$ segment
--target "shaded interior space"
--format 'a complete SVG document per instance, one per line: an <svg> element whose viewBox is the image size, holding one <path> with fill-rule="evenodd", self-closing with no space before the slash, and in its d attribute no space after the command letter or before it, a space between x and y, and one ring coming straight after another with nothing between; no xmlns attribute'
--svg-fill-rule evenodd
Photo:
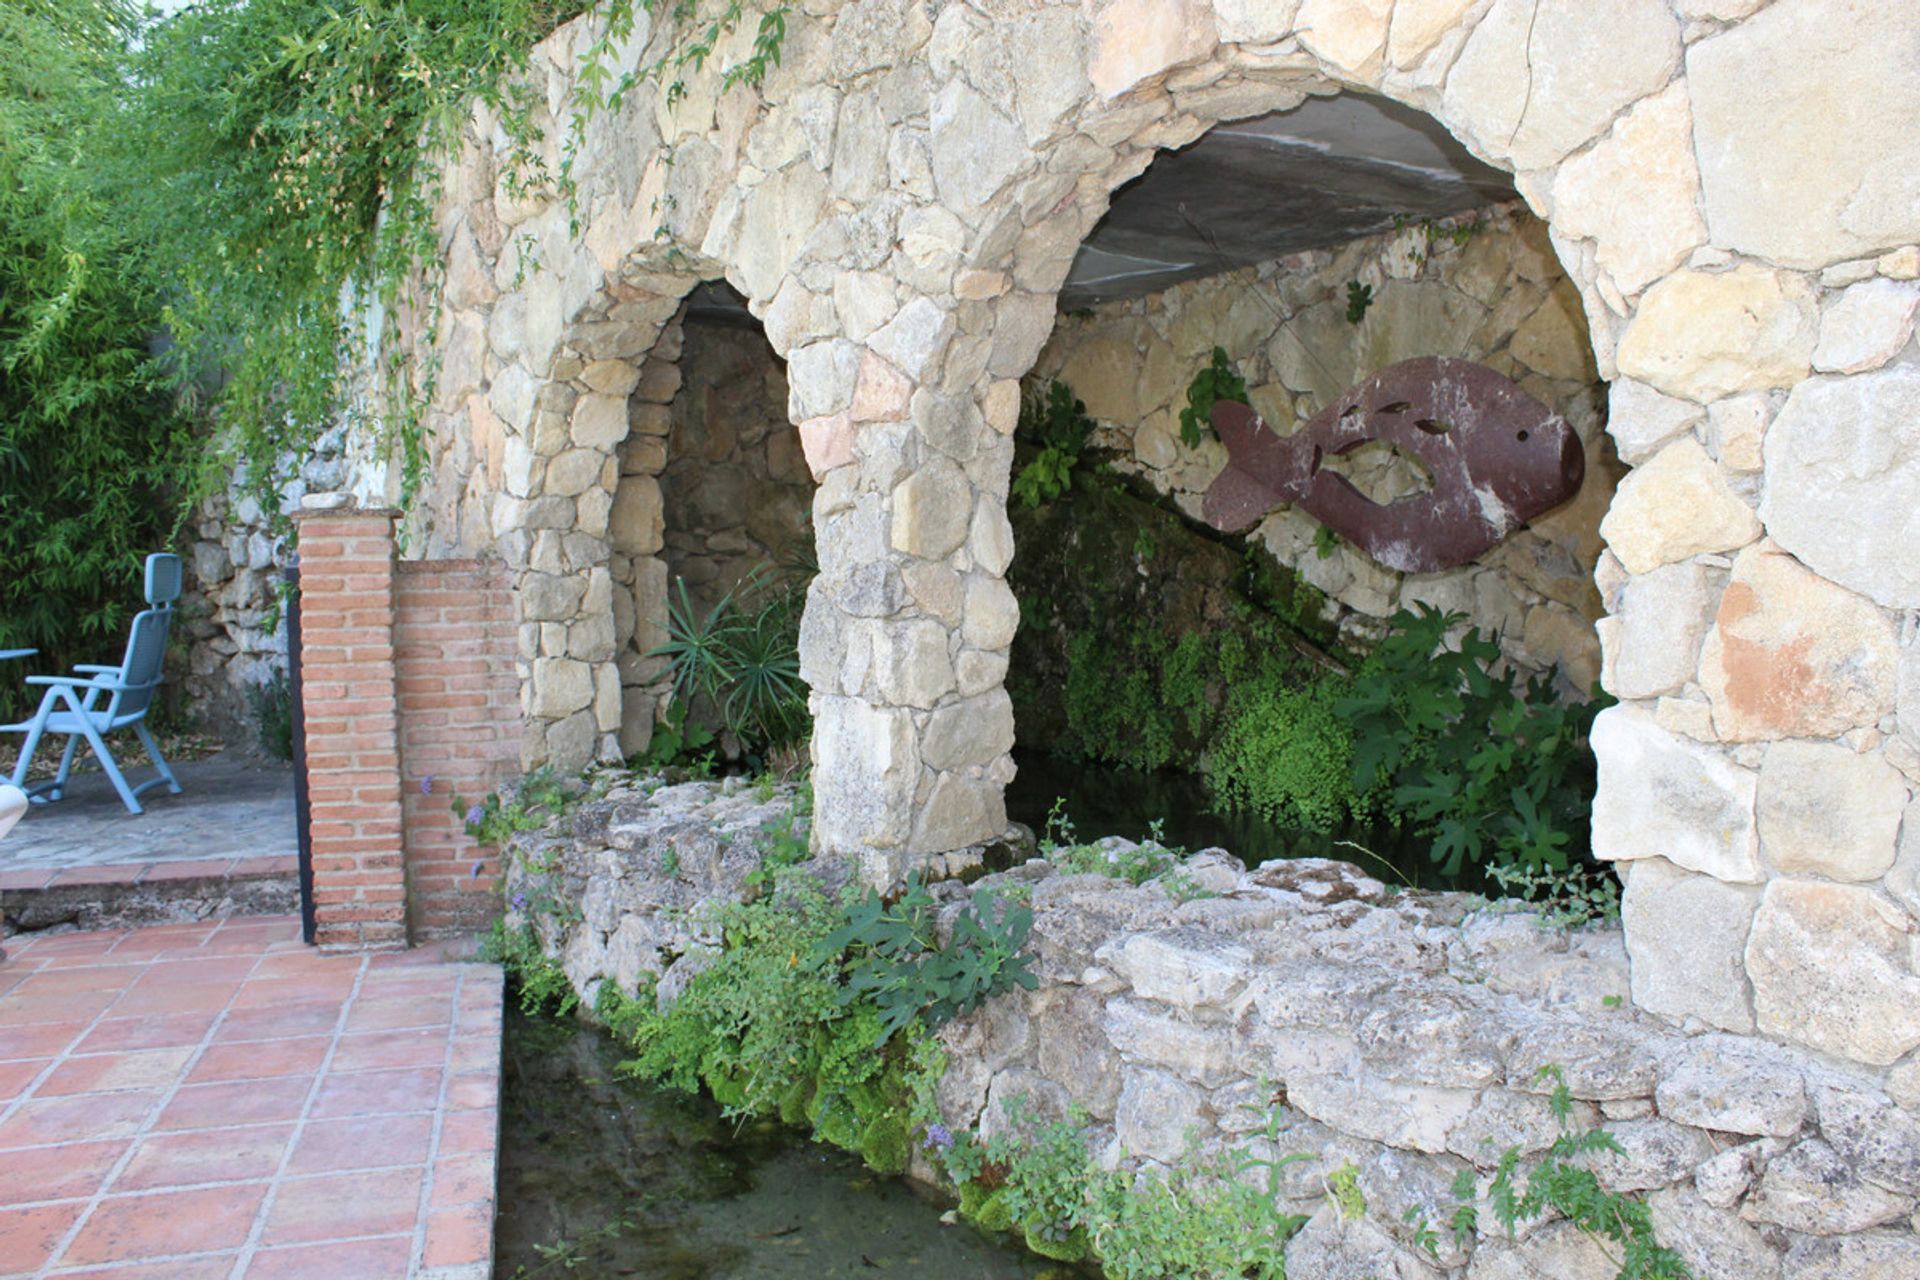
<svg viewBox="0 0 1920 1280"><path fill-rule="evenodd" d="M653 725L669 711L671 675L666 660L651 653L676 637L675 616L704 632L709 624L750 623L767 607L782 615L766 619L776 633L796 632L805 585L812 575L811 477L788 413L787 371L740 295L722 281L698 286L650 352L630 404L630 434L620 448L620 476L612 517L616 623L624 641L619 660L623 689L623 749L632 754L650 746ZM727 726L724 699L708 696L691 700L689 710L697 721L715 732ZM720 748L731 756L741 745L735 741Z"/></svg>
<svg viewBox="0 0 1920 1280"><path fill-rule="evenodd" d="M1008 682L1015 709L1021 777L1009 788L1009 816L1041 830L1056 799L1085 822L1141 839L1154 813L1166 817L1165 838L1192 848L1221 843L1249 862L1311 851L1377 866L1364 854L1383 851L1400 878L1430 884L1429 844L1379 786L1363 795L1353 780L1355 743L1340 705L1375 679L1371 657L1403 610L1434 609L1453 618L1444 639L1456 648L1471 627L1488 645L1483 666L1534 703L1582 708L1600 676L1599 524L1623 469L1605 432L1606 388L1596 372L1580 297L1506 175L1478 163L1426 116L1367 96L1343 94L1214 130L1184 150L1165 154L1122 191L1085 241L1062 292L1057 326L1024 384L1011 507L1017 551L1008 575L1022 606ZM1308 448L1327 437L1348 391L1399 362L1438 355L1486 366L1563 421L1584 477L1572 496L1467 561L1419 573L1390 569L1300 501L1275 501L1248 529L1224 533L1205 520L1206 494L1231 460L1207 413L1214 399L1246 401L1272 432ZM1326 449L1320 463L1380 508L1439 502L1435 474L1415 445L1377 437Z"/></svg>

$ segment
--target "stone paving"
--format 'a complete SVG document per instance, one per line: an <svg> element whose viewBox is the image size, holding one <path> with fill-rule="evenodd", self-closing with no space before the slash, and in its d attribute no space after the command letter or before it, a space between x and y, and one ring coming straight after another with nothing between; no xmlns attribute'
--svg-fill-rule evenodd
<svg viewBox="0 0 1920 1280"><path fill-rule="evenodd" d="M167 864L176 875L181 863L227 864L235 860L231 854L209 860L209 850L243 850L247 860L294 857L297 853L292 771L289 767L261 764L232 751L207 760L173 766L184 791L174 796L161 787L142 793L143 815L128 814L101 772L76 773L63 800L33 807L0 847L0 874L111 866ZM137 784L149 775L137 750L122 759ZM8 881L1 888L35 887ZM118 870L114 879L132 878Z"/></svg>
<svg viewBox="0 0 1920 1280"><path fill-rule="evenodd" d="M255 918L14 939L0 971L0 1277L107 1277L149 1280L386 1280L483 1280L491 1273L501 1025L501 977L496 966L461 962L435 949L370 956L322 955L303 945L293 918Z"/></svg>

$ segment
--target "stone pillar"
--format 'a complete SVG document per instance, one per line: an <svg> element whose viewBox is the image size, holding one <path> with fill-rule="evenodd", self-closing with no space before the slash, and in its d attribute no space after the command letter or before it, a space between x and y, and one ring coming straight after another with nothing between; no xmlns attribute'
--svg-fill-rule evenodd
<svg viewBox="0 0 1920 1280"><path fill-rule="evenodd" d="M301 678L318 946L332 950L388 950L407 946L406 899L394 640L394 510L356 508L347 495L314 495L299 514L301 567Z"/></svg>

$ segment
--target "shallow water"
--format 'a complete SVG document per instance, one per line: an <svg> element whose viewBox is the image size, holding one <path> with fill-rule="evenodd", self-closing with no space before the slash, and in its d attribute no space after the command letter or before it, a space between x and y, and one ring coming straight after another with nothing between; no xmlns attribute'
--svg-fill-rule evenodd
<svg viewBox="0 0 1920 1280"><path fill-rule="evenodd" d="M1061 1273L1022 1251L997 1246L969 1228L943 1226L938 1207L920 1199L899 1181L875 1177L857 1160L778 1126L750 1125L737 1133L710 1102L619 1077L620 1046L599 1029L509 1012L506 1040L495 1274L502 1280L532 1280L536 1277L634 1277L640 1280L825 1280L894 1276L928 1280L1036 1280Z"/></svg>
<svg viewBox="0 0 1920 1280"><path fill-rule="evenodd" d="M1352 827L1327 833L1283 826L1247 813L1216 812L1201 777L1172 770L1145 772L1096 763L1073 761L1042 751L1016 751L1017 777L1005 791L1009 817L1042 835L1051 806L1060 798L1081 839L1115 835L1142 841L1155 820L1162 821L1162 838L1168 845L1194 850L1223 847L1250 867L1277 858L1328 857L1353 863L1388 883L1425 888L1448 887L1426 857L1427 842L1388 826Z"/></svg>

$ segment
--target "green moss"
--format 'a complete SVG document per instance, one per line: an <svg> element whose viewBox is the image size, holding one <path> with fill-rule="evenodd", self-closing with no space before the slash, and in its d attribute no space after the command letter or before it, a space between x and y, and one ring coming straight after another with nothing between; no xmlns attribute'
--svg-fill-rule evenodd
<svg viewBox="0 0 1920 1280"><path fill-rule="evenodd" d="M963 1193L962 1212L980 1229L990 1232L1003 1232L1011 1230L1014 1225L1005 1189L1001 1188L985 1195L971 1213L967 1212Z"/></svg>
<svg viewBox="0 0 1920 1280"><path fill-rule="evenodd" d="M897 1111L890 1111L869 1121L859 1137L857 1152L869 1167L880 1173L891 1176L903 1173L908 1165L911 1152L911 1136L910 1125L905 1115Z"/></svg>
<svg viewBox="0 0 1920 1280"><path fill-rule="evenodd" d="M1090 1256L1092 1249L1088 1231L1083 1227L1075 1227L1061 1238L1046 1228L1026 1227L1023 1232L1023 1239L1028 1249L1041 1257L1060 1262L1079 1262Z"/></svg>

